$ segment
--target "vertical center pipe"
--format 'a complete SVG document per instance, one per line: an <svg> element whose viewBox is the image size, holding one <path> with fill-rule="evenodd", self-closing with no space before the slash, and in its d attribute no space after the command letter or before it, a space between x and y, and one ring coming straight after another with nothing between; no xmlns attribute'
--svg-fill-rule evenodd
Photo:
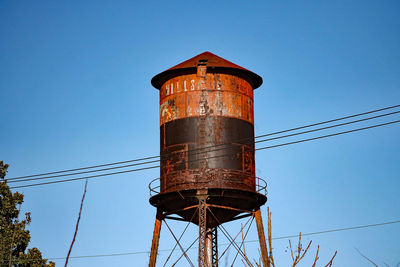
<svg viewBox="0 0 400 267"><path fill-rule="evenodd" d="M207 266L208 267L213 267L213 237L212 228L207 228L206 235L206 242L205 244L207 258L206 256Z"/></svg>
<svg viewBox="0 0 400 267"><path fill-rule="evenodd" d="M199 267L211 267L208 265L207 256L207 238L206 219L206 215L207 211L206 200L207 196L205 195L199 195L197 196L199 203L199 251L198 253Z"/></svg>

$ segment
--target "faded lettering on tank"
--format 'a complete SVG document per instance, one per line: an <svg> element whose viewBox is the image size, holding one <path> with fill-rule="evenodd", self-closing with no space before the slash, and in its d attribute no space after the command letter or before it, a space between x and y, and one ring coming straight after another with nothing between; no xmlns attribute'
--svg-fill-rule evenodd
<svg viewBox="0 0 400 267"><path fill-rule="evenodd" d="M241 119L253 123L254 118L253 111L253 90L250 84L242 78L227 74L222 74L206 73L206 75L200 77L195 74L182 75L171 79L164 83L160 91L160 125L169 121L194 116L223 116Z"/></svg>
<svg viewBox="0 0 400 267"><path fill-rule="evenodd" d="M215 115L219 115L219 116L223 115L224 106L224 102L222 100L222 96L221 92L217 91L219 92L216 92L215 97L215 105L214 103L215 109Z"/></svg>
<svg viewBox="0 0 400 267"><path fill-rule="evenodd" d="M167 84L166 87L166 95L168 96L170 93L170 84Z"/></svg>
<svg viewBox="0 0 400 267"><path fill-rule="evenodd" d="M174 119L175 119L175 102L174 100L170 100L165 102L160 106L160 116L162 121L170 121Z"/></svg>
<svg viewBox="0 0 400 267"><path fill-rule="evenodd" d="M195 80L191 80L191 90L193 91L195 88Z"/></svg>

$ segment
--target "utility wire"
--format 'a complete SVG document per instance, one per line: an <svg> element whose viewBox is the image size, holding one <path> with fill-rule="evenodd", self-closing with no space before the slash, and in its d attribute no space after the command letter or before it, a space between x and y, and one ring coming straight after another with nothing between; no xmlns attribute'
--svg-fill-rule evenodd
<svg viewBox="0 0 400 267"><path fill-rule="evenodd" d="M32 181L69 176L84 174L96 172L106 171L116 169L131 167L141 165L146 165L152 163L158 163L160 160L154 160L132 164L114 167L78 172L64 174L58 175L46 176L38 178L15 178L5 179L9 183ZM272 138L249 142L247 145L251 145L255 143L259 143L290 137L298 135L310 133L314 132L333 128L360 122L369 120L383 117L400 113L400 111L392 112L370 117L343 123L324 127L310 130L276 137ZM197 149L190 151L191 155L195 155L229 149L225 147L226 148L221 148L210 150L204 150L206 148L202 148L204 151L196 153L191 153L196 150L201 150ZM173 152L169 154L177 153L178 152ZM262 136L267 136L266 134Z"/></svg>
<svg viewBox="0 0 400 267"><path fill-rule="evenodd" d="M52 184L66 182L75 181L85 179L90 179L95 178L112 175L127 173L132 172L141 171L160 167L158 164L157 166L153 166L142 168L130 170L123 171L111 173L102 174L90 176L81 177L68 179L55 181L39 183L35 184L22 185L20 186L10 187L10 189L20 188L36 186Z"/></svg>
<svg viewBox="0 0 400 267"><path fill-rule="evenodd" d="M348 227L332 229L328 229L326 230L306 233L302 233L301 236L308 236L324 234L332 233L336 232L349 231L368 228L381 226L385 226L393 224L397 224L400 223L400 220L394 220L396 221L391 221L378 223L374 224L363 225ZM145 254L149 254L151 251L133 251L135 252L118 253L102 254L90 255L70 256L71 260L73 258L77 259L80 258L91 258L106 257L123 256L132 255ZM275 237L272 237L272 240L277 240L295 238L299 237L298 233L297 235L291 235ZM65 257L55 257L53 258L48 258L48 260L65 260ZM159 249L158 252L169 252L173 249ZM248 240L243 243L250 243L259 242L259 240ZM229 245L227 242L220 245ZM5 262L9 260L4 260Z"/></svg>
<svg viewBox="0 0 400 267"><path fill-rule="evenodd" d="M345 131L332 134L326 135L321 136L307 139L303 139L298 141L289 142L281 144L270 146L258 148L255 149L256 151L268 149L278 147L295 144L304 142L316 140L335 136L350 133L360 131L374 128L392 124L400 122L400 120L395 120L397 121L392 121L390 122L379 124L361 128Z"/></svg>
<svg viewBox="0 0 400 267"><path fill-rule="evenodd" d="M386 110L400 107L400 105L393 105L395 106L391 106L366 112L352 115L347 116L334 119L321 122L299 127L289 129L276 132L268 134L262 135L260 135L256 138L260 138L272 135L288 132L302 129L320 125L338 121L356 117L365 115L382 111Z"/></svg>
<svg viewBox="0 0 400 267"><path fill-rule="evenodd" d="M154 159L159 158L164 156L168 156L168 153L163 155L159 155L140 158L129 160L110 163L103 164L84 167L79 168L69 169L59 171L42 173L31 175L15 177L7 179L8 180L36 177L40 176L57 174L62 173L97 168L128 163L141 161ZM400 105L391 106L369 111L352 115L347 116L325 121L298 127L280 131L261 135L254 137L255 138L259 138L288 132L302 129L320 125L338 121L365 115L382 111L396 108L400 107ZM238 141L249 140L249 138L246 138ZM204 147L198 149L202 150L208 148ZM215 145L209 147L214 149Z"/></svg>
<svg viewBox="0 0 400 267"><path fill-rule="evenodd" d="M400 220L396 220L396 221L385 222L374 224L365 225L349 227L333 229L330 229L322 231L312 232L301 234L301 236L307 236L323 234L336 232L353 230L367 228L381 226L387 225L400 223ZM299 237L299 235L289 235L287 236L276 237L272 238L272 240L276 240L294 238ZM250 242L256 242L256 240L250 240L252 241L247 241Z"/></svg>
<svg viewBox="0 0 400 267"><path fill-rule="evenodd" d="M256 141L253 143L258 143L275 140L278 139L290 137L302 134L305 134L314 132L324 130L333 128L361 122L369 120L383 117L400 113L400 111L394 111L396 112L387 113L380 115L369 117L362 119L352 121L338 124L333 125L319 128L305 131L300 132L286 135L276 137L272 138L264 139Z"/></svg>
<svg viewBox="0 0 400 267"><path fill-rule="evenodd" d="M111 170L136 166L141 165L146 165L152 163L158 163L161 161L159 160L154 160L152 161L148 161L140 163L131 164L122 166L113 167L100 169L98 170L94 170L79 172L65 174L48 176L35 178L28 178L16 179L16 178L9 180L11 179L4 179L9 183L13 183L30 181L34 181L46 179L58 178L68 176L78 175L82 174L98 172Z"/></svg>
<svg viewBox="0 0 400 267"><path fill-rule="evenodd" d="M397 121L392 121L380 124L364 127L336 133L305 139L269 146L257 148L254 150L256 151L268 149L300 143L305 142L326 138L345 134L360 131L374 128L394 124L400 122L400 120L395 120ZM30 187L58 183L73 181L85 179L89 179L118 174L133 172L139 171L156 168L161 167L158 165L156 166L152 166L148 167L129 170L111 173L102 174L82 177L53 181L41 183L32 184L10 187L10 189ZM187 162L198 161L220 157L224 157L228 155L235 155L232 153L230 154L221 155L215 156L202 158L193 160Z"/></svg>

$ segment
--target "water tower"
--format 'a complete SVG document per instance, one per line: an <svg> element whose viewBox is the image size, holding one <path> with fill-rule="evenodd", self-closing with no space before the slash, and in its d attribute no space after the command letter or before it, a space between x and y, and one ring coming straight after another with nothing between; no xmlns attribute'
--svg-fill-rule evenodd
<svg viewBox="0 0 400 267"><path fill-rule="evenodd" d="M266 247L260 208L266 201L266 183L255 175L254 130L253 90L262 85L262 78L256 74L209 52L204 52L157 75L151 81L152 85L160 91L160 178L155 179L150 185L150 203L157 208L157 213L150 258L149 266L155 267L162 221L169 219L191 222L199 226L199 251L198 258L199 266L218 266L217 228L224 223L248 216L252 216L256 218L262 257L266 261Z"/></svg>

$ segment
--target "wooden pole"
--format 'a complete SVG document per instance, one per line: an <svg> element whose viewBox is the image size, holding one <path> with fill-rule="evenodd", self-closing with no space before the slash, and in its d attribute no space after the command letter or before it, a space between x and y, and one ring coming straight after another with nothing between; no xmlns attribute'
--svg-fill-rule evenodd
<svg viewBox="0 0 400 267"><path fill-rule="evenodd" d="M259 241L260 245L262 261L263 261L263 266L266 267L270 267L270 262L268 254L268 250L267 248L264 230L261 213L260 209L259 209L253 213L256 219L257 228Z"/></svg>
<svg viewBox="0 0 400 267"><path fill-rule="evenodd" d="M156 262L158 251L159 241L161 228L162 220L162 215L161 211L157 210L157 212L154 229L150 256L149 267L154 267L156 266Z"/></svg>

